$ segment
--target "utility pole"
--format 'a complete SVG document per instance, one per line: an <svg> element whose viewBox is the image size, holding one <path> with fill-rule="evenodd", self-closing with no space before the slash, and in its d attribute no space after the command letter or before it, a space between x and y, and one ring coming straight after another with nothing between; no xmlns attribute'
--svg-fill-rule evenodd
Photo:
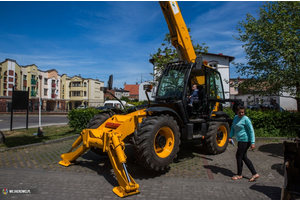
<svg viewBox="0 0 300 200"><path fill-rule="evenodd" d="M42 91L42 80L41 82L42 78L42 75L39 75L40 83L40 87L39 102L39 124L37 136L40 137L44 136L44 133L42 129L41 122L41 107L42 103L41 99Z"/></svg>

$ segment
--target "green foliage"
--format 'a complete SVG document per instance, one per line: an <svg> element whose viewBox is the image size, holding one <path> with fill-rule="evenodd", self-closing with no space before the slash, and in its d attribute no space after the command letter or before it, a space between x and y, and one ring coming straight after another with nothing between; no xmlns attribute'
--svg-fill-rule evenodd
<svg viewBox="0 0 300 200"><path fill-rule="evenodd" d="M144 101L132 102L129 103L135 106L143 105L144 104L148 104L148 102L149 101L145 100Z"/></svg>
<svg viewBox="0 0 300 200"><path fill-rule="evenodd" d="M127 102L128 102L131 100L127 97L123 96L119 99Z"/></svg>
<svg viewBox="0 0 300 200"><path fill-rule="evenodd" d="M255 131L255 135L258 137L296 137L300 126L298 123L300 119L300 114L299 112L291 113L286 111L282 112L270 110L271 111L255 111L247 109L245 114L251 119ZM230 117L234 116L234 114L232 110L228 108L224 109L224 110Z"/></svg>
<svg viewBox="0 0 300 200"><path fill-rule="evenodd" d="M228 114L231 119L233 119L235 115L235 114L231 108L224 108L224 110L223 111Z"/></svg>
<svg viewBox="0 0 300 200"><path fill-rule="evenodd" d="M155 73L150 75L153 75L156 81L157 80L158 82L158 79L163 71L166 64L172 62L179 60L179 56L174 46L172 46L171 42L171 38L169 33L165 34L164 43L162 43L161 47L159 47L156 53L152 54L150 54L151 59L153 59L153 63L155 64ZM202 53L200 52L207 53L208 47L207 47L204 42L202 45L197 44L193 44L194 49L197 55L199 55ZM190 28L188 28L189 33L190 32Z"/></svg>
<svg viewBox="0 0 300 200"><path fill-rule="evenodd" d="M88 124L90 119L95 115L103 111L99 110L98 110L94 108L88 108L86 109L74 109L69 112L67 117L69 120L69 125L70 127L80 131L83 129L85 129L87 124Z"/></svg>
<svg viewBox="0 0 300 200"><path fill-rule="evenodd" d="M243 48L247 55L246 57L248 61L247 64L241 63L233 63L237 69L237 73L243 76L245 76L250 79L246 81L240 86L239 91L253 89L250 93L257 93L261 95L282 95L284 91L296 98L299 106L300 100L300 79L299 81L300 72L299 68L300 62L300 1L275 1L271 2L267 2L260 8L258 19L247 13L246 21L239 22L237 28L239 35L234 38L244 43ZM298 105L298 110L300 109Z"/></svg>

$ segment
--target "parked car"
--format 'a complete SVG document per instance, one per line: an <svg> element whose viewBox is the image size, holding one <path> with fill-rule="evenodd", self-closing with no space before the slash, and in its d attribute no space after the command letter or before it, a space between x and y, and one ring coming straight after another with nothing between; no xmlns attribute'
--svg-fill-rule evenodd
<svg viewBox="0 0 300 200"><path fill-rule="evenodd" d="M257 110L261 109L261 105L259 104L255 104L253 105L249 105L248 104L247 109L255 110Z"/></svg>
<svg viewBox="0 0 300 200"><path fill-rule="evenodd" d="M86 109L86 106L82 105L81 105L76 108L78 109Z"/></svg>
<svg viewBox="0 0 300 200"><path fill-rule="evenodd" d="M111 106L100 106L102 107L97 107L96 109L105 111L111 109L115 107Z"/></svg>
<svg viewBox="0 0 300 200"><path fill-rule="evenodd" d="M119 108L123 108L122 107L121 103L117 100L109 100L104 102L104 106L111 106ZM124 106L126 106L127 102L126 104L126 101L121 101Z"/></svg>

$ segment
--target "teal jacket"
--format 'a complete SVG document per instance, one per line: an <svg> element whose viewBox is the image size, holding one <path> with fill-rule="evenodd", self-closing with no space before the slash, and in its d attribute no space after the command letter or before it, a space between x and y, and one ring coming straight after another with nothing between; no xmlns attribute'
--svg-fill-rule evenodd
<svg viewBox="0 0 300 200"><path fill-rule="evenodd" d="M229 138L230 137L231 139L234 135L238 142L251 142L251 144L254 144L255 142L255 136L253 127L251 121L246 115L241 118L240 118L236 115L233 120Z"/></svg>

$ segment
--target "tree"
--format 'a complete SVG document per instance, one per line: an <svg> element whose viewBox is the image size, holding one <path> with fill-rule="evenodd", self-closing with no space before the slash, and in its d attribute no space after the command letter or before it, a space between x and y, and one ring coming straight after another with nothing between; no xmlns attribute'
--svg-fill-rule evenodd
<svg viewBox="0 0 300 200"><path fill-rule="evenodd" d="M119 99L127 102L128 102L131 100L127 97L123 96Z"/></svg>
<svg viewBox="0 0 300 200"><path fill-rule="evenodd" d="M164 69L165 65L168 63L173 62L180 59L176 49L171 43L171 38L169 33L168 32L165 36L164 41L158 49L156 53L152 54L150 54L150 56L153 60L154 65L155 63L154 73L150 75L152 75L154 76L154 80L156 80L157 81L161 74ZM206 53L207 53L208 48L203 42L202 46L198 44L194 45L193 43L193 46L196 53L197 51L199 56L201 53L199 52ZM190 32L190 28L188 28L189 33Z"/></svg>
<svg viewBox="0 0 300 200"><path fill-rule="evenodd" d="M283 95L284 91L297 100L298 112L300 107L300 68L299 70L300 62L300 1L277 1L275 2L266 2L259 8L258 19L249 14L246 17L246 21L238 22L237 31L238 29L239 35L234 38L245 43L242 47L243 47L246 54L247 63L234 63L238 73L242 76L245 76L249 79L243 83L240 87L249 89L255 87L255 91L261 95Z"/></svg>

